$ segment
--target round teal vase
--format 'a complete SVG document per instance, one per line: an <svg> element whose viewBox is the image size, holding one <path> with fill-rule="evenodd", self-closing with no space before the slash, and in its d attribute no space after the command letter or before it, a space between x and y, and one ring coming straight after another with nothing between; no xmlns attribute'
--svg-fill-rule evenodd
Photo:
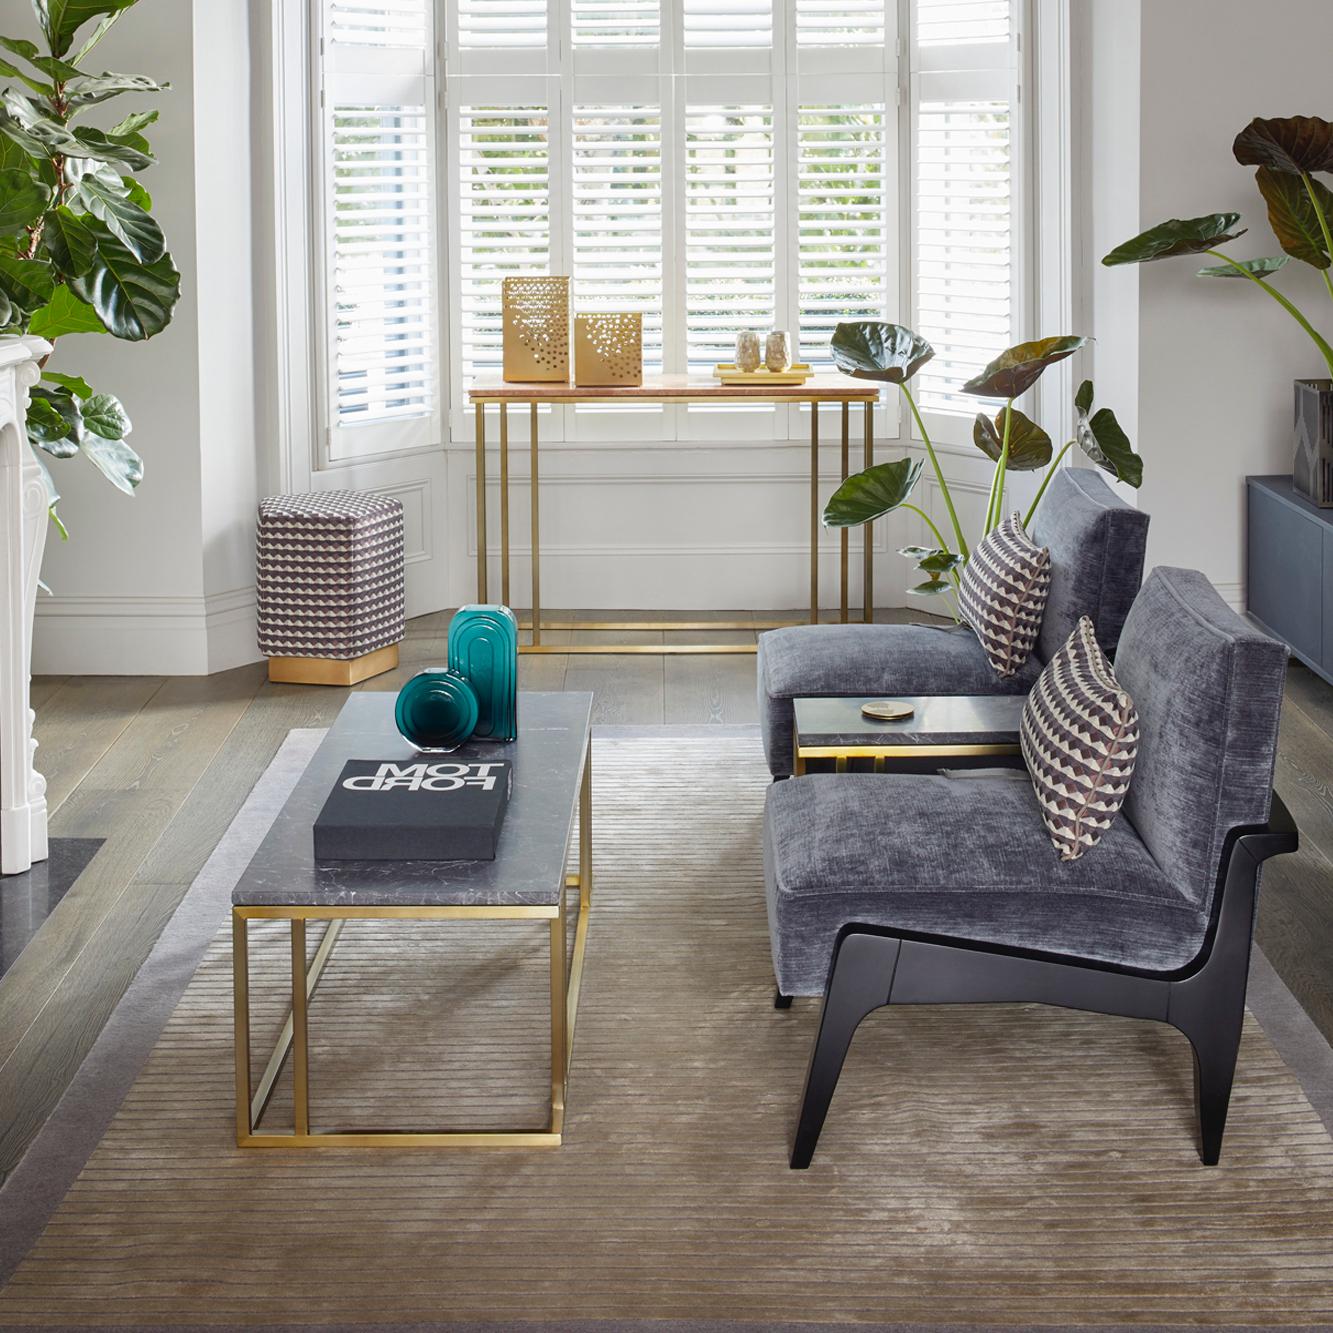
<svg viewBox="0 0 1333 1333"><path fill-rule="evenodd" d="M466 742L475 730L479 715L478 699L467 679L453 670L434 668L416 673L399 691L395 707L395 722L400 733L421 751L451 751Z"/></svg>

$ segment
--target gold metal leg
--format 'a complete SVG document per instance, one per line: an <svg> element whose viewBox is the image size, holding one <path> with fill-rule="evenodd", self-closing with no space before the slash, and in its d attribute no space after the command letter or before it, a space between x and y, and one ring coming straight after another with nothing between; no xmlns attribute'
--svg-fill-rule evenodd
<svg viewBox="0 0 1333 1333"><path fill-rule="evenodd" d="M499 463L500 511L501 577L501 600L503 605L510 606L510 546L509 523L509 464L508 403L501 402L499 410L500 418L500 458Z"/></svg>
<svg viewBox="0 0 1333 1333"><path fill-rule="evenodd" d="M592 768L591 745L585 756L584 774L580 791L579 818L579 870L577 876L572 876L567 887L577 884L579 891L579 907L566 1001L567 1013L566 1027L570 1058L572 1059L572 1043L585 954L592 893Z"/></svg>
<svg viewBox="0 0 1333 1333"><path fill-rule="evenodd" d="M479 603L487 603L486 479L485 430L485 419L484 404L478 403L475 410L476 488L477 591Z"/></svg>
<svg viewBox="0 0 1333 1333"><path fill-rule="evenodd" d="M873 623L874 613L872 524L868 523L863 526L863 540L864 544L863 557L864 564L863 581L863 619L865 623ZM873 465L873 401L866 401L864 412L864 467L868 469Z"/></svg>
<svg viewBox="0 0 1333 1333"><path fill-rule="evenodd" d="M238 1144L251 1133L250 1044L248 978L248 922L233 912L232 929L234 1003L234 1048L236 1095L235 1110L236 1131Z"/></svg>
<svg viewBox="0 0 1333 1333"><path fill-rule="evenodd" d="M840 530L840 619L843 624L849 621L849 529L845 527ZM841 405L841 478L846 481L849 475L849 433L850 403L843 401Z"/></svg>
<svg viewBox="0 0 1333 1333"><path fill-rule="evenodd" d="M540 592L539 480L538 437L538 405L534 402L530 408L530 497L531 519L531 575L532 597L531 617L532 621L531 642L536 647L541 641Z"/></svg>
<svg viewBox="0 0 1333 1333"><path fill-rule="evenodd" d="M819 437L818 404L811 402L810 477L810 624L819 623L819 572L818 568L819 548Z"/></svg>
<svg viewBox="0 0 1333 1333"><path fill-rule="evenodd" d="M551 954L550 961L551 1048L551 1133L561 1134L568 1074L567 1001L566 915L562 898L560 913L549 922Z"/></svg>
<svg viewBox="0 0 1333 1333"><path fill-rule="evenodd" d="M310 1135L309 1100L309 1075L306 958L306 924L304 919L292 919L291 924L291 974L294 1131L298 1136Z"/></svg>

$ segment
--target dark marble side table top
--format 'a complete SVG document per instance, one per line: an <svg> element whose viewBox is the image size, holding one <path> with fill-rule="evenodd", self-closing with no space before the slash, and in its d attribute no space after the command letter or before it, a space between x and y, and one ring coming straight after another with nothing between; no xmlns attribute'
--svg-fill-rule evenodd
<svg viewBox="0 0 1333 1333"><path fill-rule="evenodd" d="M1024 696L900 696L900 701L913 706L913 716L899 721L881 721L862 716L861 706L871 698L799 698L794 701L797 761L814 758L895 757L933 757L1018 754L1019 750L1019 724L1025 701Z"/></svg>
<svg viewBox="0 0 1333 1333"><path fill-rule="evenodd" d="M395 730L393 692L352 693L233 892L234 905L401 906L493 905L541 906L558 904L565 885L566 861L590 739L592 693L520 693L519 736L515 742L470 742L449 755L421 755ZM478 762L501 758L514 764L514 786L494 861L314 861L312 825L348 759L368 759L402 763L418 759Z"/></svg>

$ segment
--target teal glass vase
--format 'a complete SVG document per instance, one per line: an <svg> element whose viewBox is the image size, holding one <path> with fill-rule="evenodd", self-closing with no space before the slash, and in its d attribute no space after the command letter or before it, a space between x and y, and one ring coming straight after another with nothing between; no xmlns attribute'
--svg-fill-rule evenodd
<svg viewBox="0 0 1333 1333"><path fill-rule="evenodd" d="M449 669L468 679L476 695L478 711L475 735L493 740L512 741L517 737L518 627L513 611L503 605L468 605L459 609L450 624L447 651Z"/></svg>
<svg viewBox="0 0 1333 1333"><path fill-rule="evenodd" d="M420 751L448 752L456 749L473 735L479 716L478 698L468 680L458 673L448 669L432 668L417 673L399 690L395 706L395 722L400 733Z"/></svg>

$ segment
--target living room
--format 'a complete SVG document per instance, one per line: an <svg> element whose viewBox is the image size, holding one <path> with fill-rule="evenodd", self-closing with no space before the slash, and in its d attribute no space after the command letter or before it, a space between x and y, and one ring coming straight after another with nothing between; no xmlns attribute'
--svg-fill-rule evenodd
<svg viewBox="0 0 1333 1333"><path fill-rule="evenodd" d="M1198 0L8 0L0 32L0 1326L656 1329L1333 1327L1333 174L1326 0Z"/></svg>

